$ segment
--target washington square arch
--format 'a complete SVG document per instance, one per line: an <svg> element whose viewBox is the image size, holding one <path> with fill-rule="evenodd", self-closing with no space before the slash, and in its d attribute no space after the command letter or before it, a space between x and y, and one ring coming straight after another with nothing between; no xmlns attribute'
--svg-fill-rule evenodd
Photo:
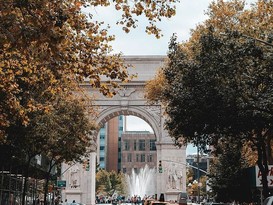
<svg viewBox="0 0 273 205"><path fill-rule="evenodd" d="M96 123L102 127L107 121L114 117L121 115L131 115L139 117L148 123L152 128L156 137L157 163L161 160L163 171L162 173L156 172L156 192L157 196L163 193L166 201L176 200L179 192L186 192L186 147L177 148L166 130L164 130L164 121L163 110L160 105L149 105L144 97L144 88L146 81L155 78L156 70L163 65L166 57L164 56L124 56L125 63L133 66L134 68L129 71L132 74L137 74L137 77L128 83L122 85L122 86L118 93L112 98L105 97L97 90L92 88L88 85L83 85L89 94L96 96L94 103L98 110L98 114L96 118ZM81 164L74 164L72 165L62 164L62 180L66 180L66 186L62 191L62 200L67 199L69 202L73 200L89 205L95 205L95 182L96 160L98 153L96 144L95 142L89 157L90 165L90 170L86 171L83 169ZM98 137L98 132L96 134Z"/></svg>

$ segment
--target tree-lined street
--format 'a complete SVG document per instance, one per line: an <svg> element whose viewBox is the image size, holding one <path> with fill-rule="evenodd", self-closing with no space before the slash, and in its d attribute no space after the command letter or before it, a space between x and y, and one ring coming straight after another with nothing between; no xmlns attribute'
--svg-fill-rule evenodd
<svg viewBox="0 0 273 205"><path fill-rule="evenodd" d="M49 204L61 195L54 184L62 174L60 168L62 163L72 165L90 160L90 153L96 145L96 134L99 125L89 116L97 116L99 111L94 108L94 96L83 89L85 84L97 89L103 95L113 99L122 89L124 99L135 92L121 87L137 76L129 74L133 68L125 63L122 54L114 54L110 44L116 37L109 33L109 26L102 21L96 19L96 8L112 6L119 14L116 22L127 35L137 26L139 17L146 19L145 33L161 38L161 31L156 22L171 19L176 13L175 7L178 0L138 0L134 1L118 0L68 0L64 1L34 0L0 0L0 164L0 204L7 205L38 203ZM145 95L149 105L160 105L164 110L154 117L154 121L164 127L172 138L174 146L181 147L190 143L198 147L201 152L210 154L212 161L206 180L210 185L212 198L219 202L258 203L273 193L272 187L268 183L269 167L273 162L272 148L273 96L273 0L258 1L246 7L245 2L240 0L218 0L211 3L207 11L208 18L194 28L189 39L183 42L177 40L178 33L171 36L165 62L159 70L155 78L147 83ZM126 193L122 174L101 171L97 175L97 192L112 195L116 192ZM246 170L258 166L261 186L247 184ZM261 200L256 198L258 190L262 191ZM167 179L177 180L177 176L173 175ZM161 157L166 154L163 150L157 155ZM163 147L164 143L160 142L157 147ZM171 174L171 167L165 167ZM161 117L165 120L165 124L161 123ZM125 108L127 101L121 105ZM151 113L156 110L147 110Z"/></svg>

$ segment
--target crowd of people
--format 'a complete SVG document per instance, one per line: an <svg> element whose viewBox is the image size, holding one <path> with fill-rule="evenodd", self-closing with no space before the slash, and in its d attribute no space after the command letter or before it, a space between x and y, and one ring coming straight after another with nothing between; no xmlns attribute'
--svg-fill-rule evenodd
<svg viewBox="0 0 273 205"><path fill-rule="evenodd" d="M144 205L144 202L148 199L154 199L154 196L145 196L141 198L141 197L136 195L128 197L122 196L118 196L114 197L99 195L101 196L96 196L96 204L118 204L125 203L140 204Z"/></svg>

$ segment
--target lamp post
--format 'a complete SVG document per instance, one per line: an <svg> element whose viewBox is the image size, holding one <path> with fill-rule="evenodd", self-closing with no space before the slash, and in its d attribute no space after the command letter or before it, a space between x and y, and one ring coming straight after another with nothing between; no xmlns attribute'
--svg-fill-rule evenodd
<svg viewBox="0 0 273 205"><path fill-rule="evenodd" d="M197 169L198 167L197 172L198 188L197 186L198 190L197 189L198 192L198 205L200 202L200 173L199 158L199 145L197 142Z"/></svg>
<svg viewBox="0 0 273 205"><path fill-rule="evenodd" d="M189 195L192 195L192 183L190 183L186 186L188 186L188 191Z"/></svg>
<svg viewBox="0 0 273 205"><path fill-rule="evenodd" d="M197 203L200 203L200 174L199 159L199 136L197 132L194 133L194 134L197 140L197 175L198 185L197 189L198 195Z"/></svg>

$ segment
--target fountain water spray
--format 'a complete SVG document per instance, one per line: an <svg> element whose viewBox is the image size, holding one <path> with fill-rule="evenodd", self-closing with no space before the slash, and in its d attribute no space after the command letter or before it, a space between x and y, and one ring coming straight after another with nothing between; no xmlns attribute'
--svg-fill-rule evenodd
<svg viewBox="0 0 273 205"><path fill-rule="evenodd" d="M154 168L149 168L149 167L146 163L145 167L140 169L138 175L132 168L132 172L131 175L127 175L126 173L126 178L128 185L130 196L132 196L136 195L141 197L142 199L145 195L147 196L151 196L155 194L156 192L156 169Z"/></svg>

